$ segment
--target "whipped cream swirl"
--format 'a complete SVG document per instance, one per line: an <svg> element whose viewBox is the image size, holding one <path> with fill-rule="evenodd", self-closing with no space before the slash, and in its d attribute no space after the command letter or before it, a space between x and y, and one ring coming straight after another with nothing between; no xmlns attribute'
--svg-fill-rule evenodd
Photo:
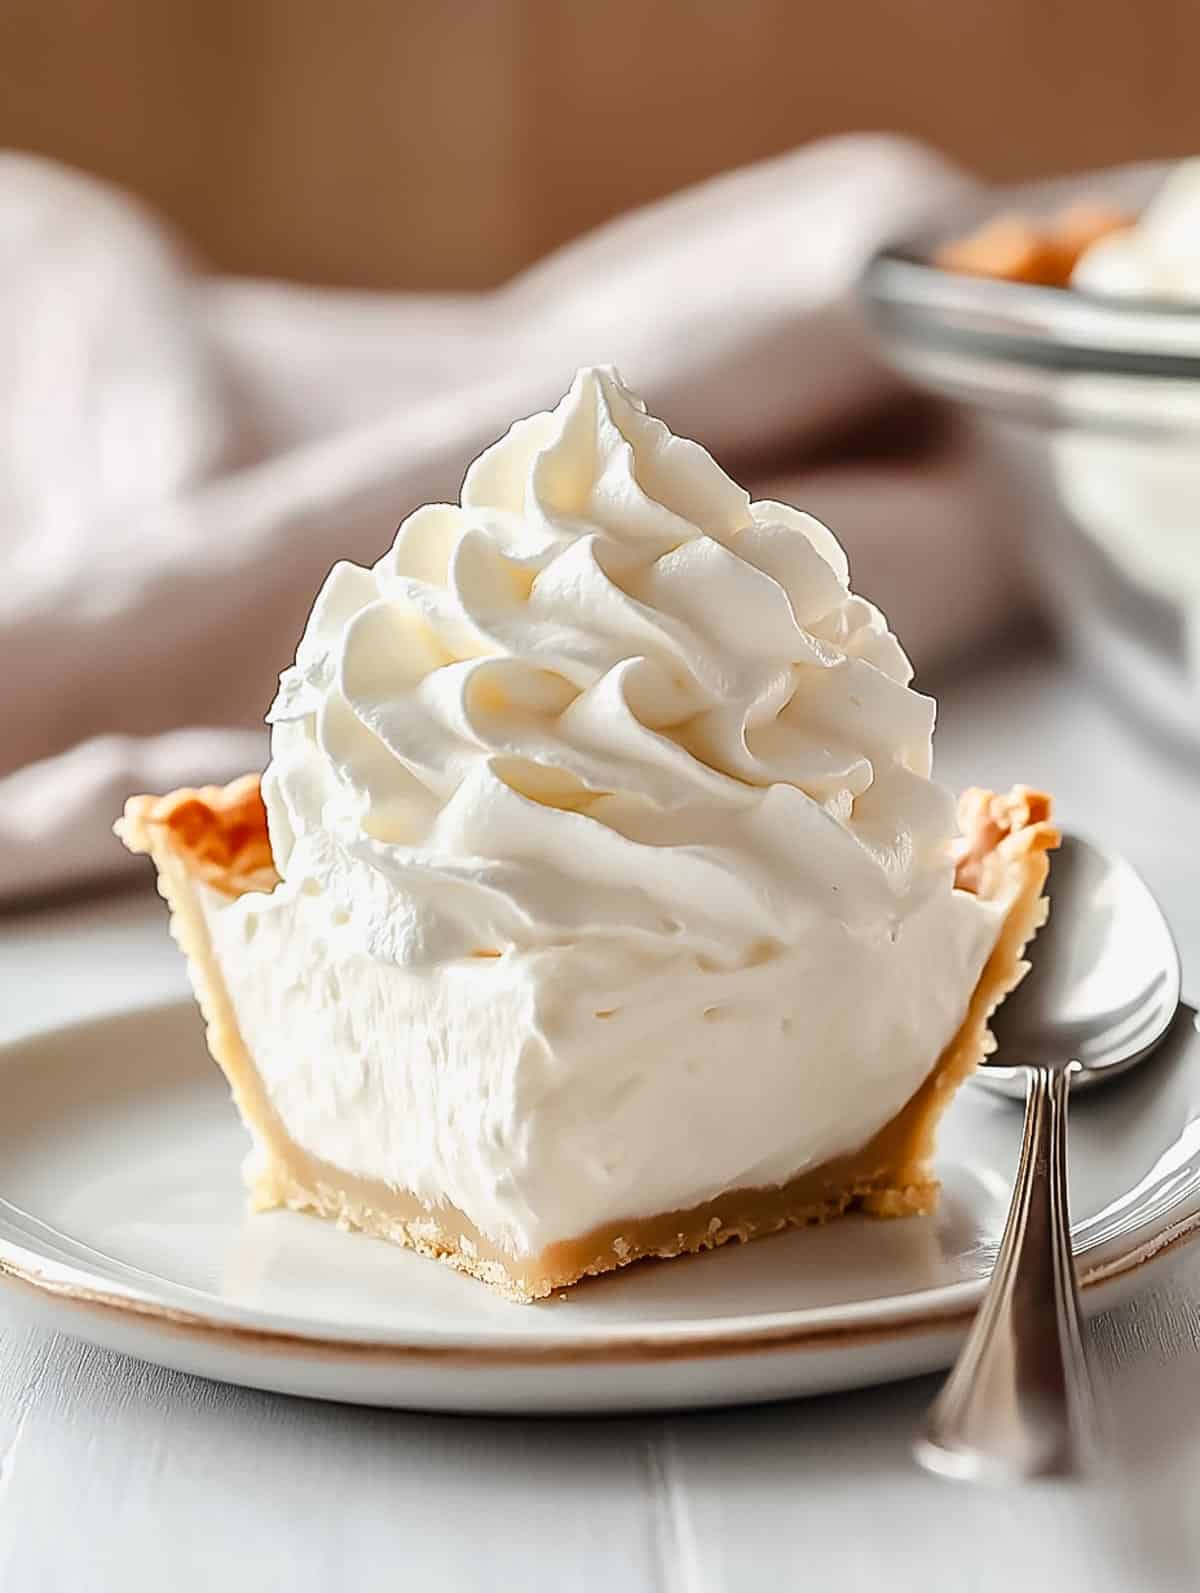
<svg viewBox="0 0 1200 1593"><path fill-rule="evenodd" d="M311 881L362 928L370 955L404 965L600 941L689 952L730 968L836 921L855 937L888 937L933 894L950 893L954 804L930 777L934 703L910 689L911 666L878 609L849 591L846 556L817 520L777 502L752 502L697 443L675 438L608 369L583 369L556 410L520 421L468 470L459 505L428 505L405 520L389 553L370 570L342 562L331 571L272 709L272 762L263 782L276 865L288 882Z"/></svg>

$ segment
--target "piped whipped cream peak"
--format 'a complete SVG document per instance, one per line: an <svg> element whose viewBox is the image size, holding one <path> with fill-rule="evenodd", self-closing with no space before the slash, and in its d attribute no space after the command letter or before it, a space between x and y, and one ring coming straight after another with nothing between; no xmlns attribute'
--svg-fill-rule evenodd
<svg viewBox="0 0 1200 1593"><path fill-rule="evenodd" d="M1200 300L1200 158L1189 159L1176 166L1134 226L1100 239L1083 254L1072 275L1072 286L1100 294L1180 300Z"/></svg>
<svg viewBox="0 0 1200 1593"><path fill-rule="evenodd" d="M951 893L954 804L930 777L934 703L910 689L911 666L878 609L850 591L846 555L821 523L779 502L754 502L697 443L674 437L608 368L582 369L556 409L520 421L469 468L458 505L427 505L405 520L390 551L370 570L343 562L330 573L272 709L272 759L264 783L275 863L290 888L326 894L333 915L374 957L408 966L573 944L690 952L729 968L816 931L886 939L931 896Z"/></svg>

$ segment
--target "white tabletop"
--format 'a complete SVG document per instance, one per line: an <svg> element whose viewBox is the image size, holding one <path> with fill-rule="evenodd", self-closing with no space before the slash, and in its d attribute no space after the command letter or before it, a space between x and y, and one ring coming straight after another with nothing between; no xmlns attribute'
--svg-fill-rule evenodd
<svg viewBox="0 0 1200 1593"><path fill-rule="evenodd" d="M308 1403L205 1383L48 1335L24 1323L14 1300L0 1294L0 1589L5 1593L160 1593L320 1593L439 1589L655 1593L918 1588L924 1593L1193 1591L1200 1583L1200 1256L1189 1257L1141 1297L1089 1329L1117 1440L1114 1475L1086 1486L1050 1484L998 1494L927 1479L908 1462L907 1443L936 1379L800 1403L693 1416L613 1421L535 1421L440 1418ZM1192 967L1200 957L1200 865L1191 825L1197 788L1131 734L1058 662L1008 659L943 696L939 772L952 783L1043 783L1056 791L1062 817L1123 847L1160 895ZM186 989L183 973L165 934L161 904L147 892L0 919L0 1036Z"/></svg>

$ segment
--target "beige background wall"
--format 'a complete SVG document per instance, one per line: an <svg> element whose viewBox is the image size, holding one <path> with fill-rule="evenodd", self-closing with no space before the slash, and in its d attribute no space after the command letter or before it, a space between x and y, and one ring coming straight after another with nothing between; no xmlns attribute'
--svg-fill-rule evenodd
<svg viewBox="0 0 1200 1593"><path fill-rule="evenodd" d="M933 140L992 175L1006 176L1200 148L1200 101L1192 69L1200 56L1199 0L612 0L0 0L0 143L42 150L129 184L174 218L207 258L225 269L378 286L482 286L615 211L732 165L787 148L821 132L860 127L897 127Z"/></svg>

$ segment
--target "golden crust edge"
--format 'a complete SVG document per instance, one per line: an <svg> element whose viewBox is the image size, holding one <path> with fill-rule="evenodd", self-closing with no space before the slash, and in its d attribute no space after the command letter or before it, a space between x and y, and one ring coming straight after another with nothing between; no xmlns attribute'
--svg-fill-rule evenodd
<svg viewBox="0 0 1200 1593"><path fill-rule="evenodd" d="M224 895L235 897L250 890L271 891L279 878L272 858L259 774L249 773L223 786L182 787L164 795L136 795L129 798L113 830L130 851L155 857L166 846L188 866L189 870Z"/></svg>

